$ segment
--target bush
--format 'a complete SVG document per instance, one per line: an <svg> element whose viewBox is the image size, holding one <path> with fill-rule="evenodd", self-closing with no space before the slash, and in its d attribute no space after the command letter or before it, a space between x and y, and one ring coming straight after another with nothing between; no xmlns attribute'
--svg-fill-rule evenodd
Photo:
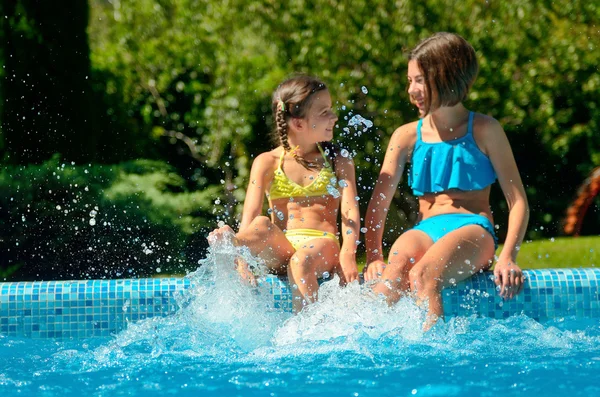
<svg viewBox="0 0 600 397"><path fill-rule="evenodd" d="M0 190L7 193L0 196L0 277L7 279L30 280L136 277L148 276L157 273L182 273L193 270L205 247L201 236L208 225L203 220L213 218L211 200L217 193L215 188L192 192L187 192L182 178L167 164L156 161L140 160L114 165L92 165L86 166L60 163L60 157L56 156L41 165L7 166L0 171Z"/></svg>

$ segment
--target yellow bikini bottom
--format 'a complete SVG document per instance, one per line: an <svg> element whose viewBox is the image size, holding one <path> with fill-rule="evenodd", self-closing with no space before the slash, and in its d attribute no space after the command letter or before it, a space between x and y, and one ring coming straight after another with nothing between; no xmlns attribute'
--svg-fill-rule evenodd
<svg viewBox="0 0 600 397"><path fill-rule="evenodd" d="M285 232L285 235L289 242L291 243L295 250L306 246L307 241L319 238L325 238L330 239L335 241L339 248L339 240L333 233L325 232L319 230L313 229L293 229Z"/></svg>

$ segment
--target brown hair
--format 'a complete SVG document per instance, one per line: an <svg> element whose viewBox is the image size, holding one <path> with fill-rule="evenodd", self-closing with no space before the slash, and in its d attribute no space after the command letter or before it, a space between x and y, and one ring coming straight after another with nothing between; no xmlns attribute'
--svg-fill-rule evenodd
<svg viewBox="0 0 600 397"><path fill-rule="evenodd" d="M479 68L474 49L465 39L454 33L440 32L420 42L409 54L409 60L416 60L424 79L426 89L425 108L426 114L442 106L453 106L463 101L466 97L477 75Z"/></svg>
<svg viewBox="0 0 600 397"><path fill-rule="evenodd" d="M291 118L305 118L310 107L314 99L314 93L321 91L327 90L326 84L314 77L301 75L290 78L279 85L272 98L272 109L275 120L275 126L274 137L283 147L286 152L291 152L296 161L303 165L306 169L312 169L317 168L317 165L310 163L296 153L290 146L288 142L288 123Z"/></svg>

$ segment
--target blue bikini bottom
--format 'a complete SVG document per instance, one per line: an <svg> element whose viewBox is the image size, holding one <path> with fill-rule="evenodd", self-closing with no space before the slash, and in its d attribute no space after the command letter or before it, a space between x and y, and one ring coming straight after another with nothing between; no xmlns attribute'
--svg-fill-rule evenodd
<svg viewBox="0 0 600 397"><path fill-rule="evenodd" d="M488 232L490 233L494 240L495 248L498 248L498 240L491 222L487 217L475 214L441 214L426 219L420 222L413 227L413 230L419 230L424 232L432 239L434 243L448 233L467 225L478 225L482 227Z"/></svg>

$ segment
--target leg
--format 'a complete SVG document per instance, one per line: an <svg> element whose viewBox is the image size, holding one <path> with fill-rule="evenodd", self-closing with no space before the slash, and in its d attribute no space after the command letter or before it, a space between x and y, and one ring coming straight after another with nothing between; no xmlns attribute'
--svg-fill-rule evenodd
<svg viewBox="0 0 600 397"><path fill-rule="evenodd" d="M290 285L292 289L293 303L293 309L295 313L299 312L304 306L317 300L317 294L319 286L317 276L325 272L331 272L338 266L339 260L339 247L336 241L325 238L316 238L308 241L300 247L292 256L288 265L288 277Z"/></svg>
<svg viewBox="0 0 600 397"><path fill-rule="evenodd" d="M409 272L425 253L434 243L427 234L418 230L409 230L400 236L392 246L388 258L388 263L381 276L380 282L373 286L373 291L377 294L384 294L389 305L398 301L404 293L409 291L410 285L408 276Z"/></svg>
<svg viewBox="0 0 600 397"><path fill-rule="evenodd" d="M236 245L242 245L248 247L253 255L257 256L263 260L268 268L276 274L285 274L286 269L286 265L295 250L292 246L281 229L271 222L270 218L263 216L259 216L253 220L249 226L236 235Z"/></svg>
<svg viewBox="0 0 600 397"><path fill-rule="evenodd" d="M427 318L424 328L429 329L443 314L441 291L443 287L455 284L482 270L488 269L491 265L495 250L493 237L482 227L478 225L468 225L459 228L445 235L436 242L415 265L409 272L410 287L416 290L418 301L428 301L428 311Z"/></svg>
<svg viewBox="0 0 600 397"><path fill-rule="evenodd" d="M254 219L249 226L239 232L236 236L230 226L224 226L210 233L208 239L210 245L215 244L219 240L231 238L234 245L247 247L253 255L262 259L269 270L277 274L285 274L287 262L295 250L280 229L272 223L270 219L264 216L259 216ZM255 285L256 281L246 262L240 257L235 260L236 268L243 280L247 280L250 284Z"/></svg>

